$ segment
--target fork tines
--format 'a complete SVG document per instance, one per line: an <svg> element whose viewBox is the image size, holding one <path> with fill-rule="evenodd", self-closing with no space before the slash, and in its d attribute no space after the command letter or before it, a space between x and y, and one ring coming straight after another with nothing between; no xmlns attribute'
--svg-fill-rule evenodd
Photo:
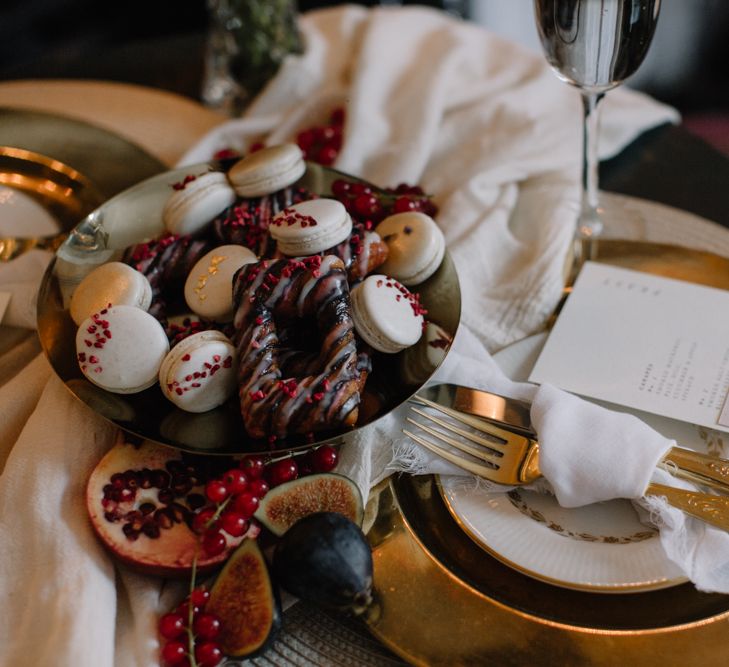
<svg viewBox="0 0 729 667"><path fill-rule="evenodd" d="M504 484L517 484L534 478L539 475L535 456L533 468L525 468L538 447L534 440L471 416L430 401L417 395L415 401L433 408L454 421L449 421L410 405L412 412L422 418L418 420L406 416L406 421L422 430L420 434L403 429L403 433L425 448L457 466L479 476Z"/></svg>

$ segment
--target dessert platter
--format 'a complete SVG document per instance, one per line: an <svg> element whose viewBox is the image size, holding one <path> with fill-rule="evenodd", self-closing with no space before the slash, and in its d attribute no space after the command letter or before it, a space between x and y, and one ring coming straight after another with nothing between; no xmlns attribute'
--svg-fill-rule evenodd
<svg viewBox="0 0 729 667"><path fill-rule="evenodd" d="M231 454L302 449L333 440L340 442L401 404L429 378L446 355L460 319L460 300L456 274L438 226L422 211L405 211L387 216L379 209L378 226L351 206L354 193L365 193L381 210L398 198L382 190L378 201L371 186L324 167L305 162L298 146L288 143L249 154L161 173L115 196L80 222L60 248L46 273L38 298L39 336L52 366L73 393L103 416L137 436L190 451Z"/></svg>

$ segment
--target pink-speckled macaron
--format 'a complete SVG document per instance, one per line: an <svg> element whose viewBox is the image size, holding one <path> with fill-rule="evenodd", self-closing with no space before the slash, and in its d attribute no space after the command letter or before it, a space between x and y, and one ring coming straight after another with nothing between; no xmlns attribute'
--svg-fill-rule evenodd
<svg viewBox="0 0 729 667"><path fill-rule="evenodd" d="M378 351L391 354L396 353L415 344L421 337L424 322L423 315L425 311L420 305L418 297L393 278L378 274L369 276L351 291L352 315L356 331L364 341Z"/></svg>
<svg viewBox="0 0 729 667"><path fill-rule="evenodd" d="M76 336L77 361L84 376L94 384L111 392L123 394L140 392L155 384L161 363L169 350L169 343L163 327L153 316L138 308L126 305L118 305L103 309L82 322Z"/></svg>
<svg viewBox="0 0 729 667"><path fill-rule="evenodd" d="M235 348L230 340L219 331L209 330L194 334L180 341L166 356L159 369L160 386L164 395L178 407L188 412L200 413L210 410L224 403L235 392L237 365Z"/></svg>
<svg viewBox="0 0 729 667"><path fill-rule="evenodd" d="M197 175L192 173L181 181L173 185L173 191L164 207L162 215L165 227L170 233L180 235L193 235L201 231L219 214L235 202L236 196L235 192L228 182L225 173L212 171Z"/></svg>
<svg viewBox="0 0 729 667"><path fill-rule="evenodd" d="M377 225L376 231L388 247L388 256L386 261L379 270L408 286L420 284L436 272L442 262L445 252L445 239L440 229L431 217L419 212L406 212L389 216Z"/></svg>
<svg viewBox="0 0 729 667"><path fill-rule="evenodd" d="M269 232L276 242L278 250L289 257L298 257L316 254L333 247L345 240L350 235L352 228L352 219L342 203L333 199L321 198L301 202L286 208L274 217L269 228Z"/></svg>

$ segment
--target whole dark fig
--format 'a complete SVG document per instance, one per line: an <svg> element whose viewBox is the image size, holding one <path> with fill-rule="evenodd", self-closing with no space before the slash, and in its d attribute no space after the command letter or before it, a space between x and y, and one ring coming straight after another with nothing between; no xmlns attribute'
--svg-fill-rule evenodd
<svg viewBox="0 0 729 667"><path fill-rule="evenodd" d="M363 533L357 525L341 514L330 512L319 512L308 516L295 523L284 535L276 547L273 560L274 576L282 587L295 596L331 609L351 611L356 614L362 613L372 601L373 562L370 547Z"/></svg>

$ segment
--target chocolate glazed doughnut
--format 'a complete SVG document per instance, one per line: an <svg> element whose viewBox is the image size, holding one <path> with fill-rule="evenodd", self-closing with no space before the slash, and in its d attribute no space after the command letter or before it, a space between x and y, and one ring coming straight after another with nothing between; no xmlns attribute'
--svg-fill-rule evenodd
<svg viewBox="0 0 729 667"><path fill-rule="evenodd" d="M242 417L247 431L254 438L281 438L291 434L306 434L354 425L357 419L361 392L370 368L368 357L358 354L351 315L347 277L343 262L334 255L259 262L242 267L234 278L235 330L234 340L239 354L239 394ZM321 341L319 348L306 362L286 366L307 373L296 377L288 377L282 367L292 342L308 338L305 325L310 320Z"/></svg>

